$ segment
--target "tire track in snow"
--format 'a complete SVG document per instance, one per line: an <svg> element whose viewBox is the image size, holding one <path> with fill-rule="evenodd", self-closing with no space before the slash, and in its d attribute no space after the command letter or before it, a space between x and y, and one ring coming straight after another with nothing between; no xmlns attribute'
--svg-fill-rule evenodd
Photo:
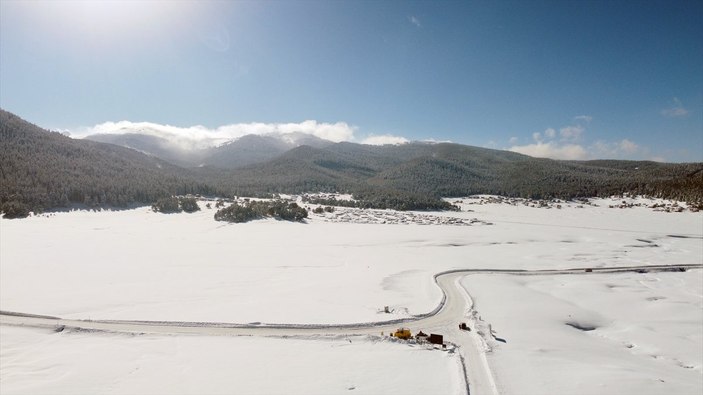
<svg viewBox="0 0 703 395"><path fill-rule="evenodd" d="M435 330L449 335L447 340L459 345L460 358L465 374L465 384L468 392L499 394L498 389L485 356L485 350L481 350L474 331L470 332L471 341L466 341L461 337L462 332L455 328L466 316L472 305L470 294L457 282L464 276L474 274L531 275L567 275L604 273L673 271L703 268L703 264L683 264L681 265L653 265L592 268L550 269L527 270L515 269L454 269L434 274L434 280L441 290L443 295L439 304L430 312L402 319L374 322L330 325L320 324L249 324L174 321L98 320L63 319L58 317L17 312L0 311L0 325L28 326L83 331L162 334L178 334L248 336L253 335L282 337L295 336L344 335L376 335L394 330L401 324L414 332L421 329L427 331Z"/></svg>

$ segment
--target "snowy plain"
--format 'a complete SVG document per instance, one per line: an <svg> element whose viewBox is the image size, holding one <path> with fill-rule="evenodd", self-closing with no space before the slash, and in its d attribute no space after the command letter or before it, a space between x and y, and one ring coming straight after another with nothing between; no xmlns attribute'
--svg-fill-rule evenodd
<svg viewBox="0 0 703 395"><path fill-rule="evenodd" d="M0 355L3 365L1 388L3 394L288 394L334 394L338 393L369 394L462 394L462 371L458 358L443 352L430 352L421 347L411 347L387 341L373 341L364 337L299 339L289 338L130 335L95 333L54 333L50 330L7 326L0 326L3 345ZM403 366L402 374L394 374L394 367Z"/></svg>
<svg viewBox="0 0 703 395"><path fill-rule="evenodd" d="M480 221L471 226L402 224L373 224L340 222L331 215L311 215L306 224L265 220L244 224L229 224L213 221L214 208L191 214L157 214L146 208L109 212L60 212L18 220L0 220L0 309L69 318L326 324L368 322L406 317L431 311L442 298L432 275L445 270L465 268L506 269L556 269L657 264L703 264L703 213L661 213L645 207L618 209L608 207L622 198L592 200L593 206L569 203L547 209L473 199L453 199L463 211L431 214ZM703 383L701 355L703 320L701 269L682 273L657 274L659 289L642 288L641 296L611 290L630 289L648 274L539 277L471 275L462 282L476 302L476 309L509 343L491 345L488 360L501 393L572 393L700 393ZM242 371L241 393L302 392L347 392L344 369L331 369L330 385L299 387L283 379L278 387L258 387L254 378L257 365L246 361L286 359L286 355L306 356L305 361L325 358L329 351L316 341L262 338L161 338L147 336L124 342L124 354L113 362L126 370L143 342L196 355L194 342L219 347L248 348L255 344L266 353L228 353L226 363ZM0 383L4 389L22 389L24 375L31 374L49 390L53 381L69 372L80 375L87 365L69 365L59 357L49 370L31 361L52 359L52 352L64 353L69 341L105 343L100 347L113 347L114 338L89 334L43 334L28 329L2 327ZM432 391L415 391L416 368L392 369L393 361L405 361L409 352L396 344L376 344L367 339L348 346L353 355L367 354L372 347L387 347L388 359L377 375L367 373L354 386L384 393L391 391L380 387L391 373L409 378L394 387L400 393L450 393L463 391L463 383L454 376L458 358L425 351L427 359L417 364L436 371ZM598 328L585 332L563 324L572 312L562 305L574 306L577 314L596 311ZM194 380L219 374L189 358L172 365ZM124 392L148 376L131 381L132 375L120 374L105 380L122 383L112 393ZM301 370L300 386L318 376L315 368ZM80 387L78 379L68 392L94 392L95 387ZM574 369L585 386L561 373ZM571 292L559 294L553 282L563 283ZM205 366L222 366L222 359L214 358ZM46 335L46 348L32 347ZM655 337L681 339L655 343ZM391 315L383 313L383 306L390 306ZM558 344L545 347L546 338ZM616 367L608 370L603 358ZM626 376L624 369L639 372Z"/></svg>
<svg viewBox="0 0 703 395"><path fill-rule="evenodd" d="M486 356L501 394L699 394L703 392L703 270L691 270L684 273L665 272L539 276L472 275L464 278L462 285L471 291L474 307L483 321L490 323L495 336L506 342L488 340L491 350Z"/></svg>

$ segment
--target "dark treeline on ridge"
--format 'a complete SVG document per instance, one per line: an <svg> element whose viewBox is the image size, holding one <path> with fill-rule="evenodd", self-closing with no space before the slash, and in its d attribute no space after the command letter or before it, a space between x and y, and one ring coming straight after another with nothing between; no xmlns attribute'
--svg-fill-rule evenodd
<svg viewBox="0 0 703 395"><path fill-rule="evenodd" d="M37 211L68 206L72 204L80 204L90 207L105 205L124 207L134 204L149 204L165 196L197 193L206 194L216 193L216 189L205 183L200 182L186 171L161 160L120 146L89 141L72 139L59 133L46 131L10 113L0 110L0 208L5 213L13 213L20 217L28 211Z"/></svg>
<svg viewBox="0 0 703 395"><path fill-rule="evenodd" d="M184 168L150 155L117 145L70 138L59 133L46 131L4 110L0 110L0 210L8 216L25 216L30 211L36 212L78 204L89 207L106 206L123 207L135 204L151 204L164 197L191 194L230 196L271 196L277 193L339 192L355 194L359 207L411 210L452 209L438 198L483 194L545 199L601 196L628 193L675 199L700 204L703 200L703 163L672 164L641 161L598 160L594 161L563 161L534 158L516 153L447 143L412 143L400 145L373 146L350 143L300 145L263 162L243 165L235 159L225 160L222 150L216 151L217 159L224 167L207 166ZM248 149L241 141L237 153Z"/></svg>

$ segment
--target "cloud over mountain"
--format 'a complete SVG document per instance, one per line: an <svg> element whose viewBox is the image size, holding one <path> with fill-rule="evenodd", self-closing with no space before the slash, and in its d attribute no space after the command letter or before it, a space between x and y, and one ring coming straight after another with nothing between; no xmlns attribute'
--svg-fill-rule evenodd
<svg viewBox="0 0 703 395"><path fill-rule="evenodd" d="M541 142L541 141L534 144L530 144L521 146L514 146L509 149L511 151L516 152L535 157L570 160L582 160L588 158L588 153L582 146L574 144L568 144L562 145L555 142Z"/></svg>
<svg viewBox="0 0 703 395"><path fill-rule="evenodd" d="M384 135L372 135L362 140L360 144L375 145L386 145L390 144L395 145L408 143L410 141L406 138L399 136L395 136L386 134Z"/></svg>
<svg viewBox="0 0 703 395"><path fill-rule="evenodd" d="M135 133L149 135L166 139L179 146L183 149L199 149L211 147L251 134L260 135L284 135L294 133L303 133L334 142L351 141L355 140L354 133L357 128L344 122L330 123L321 123L314 120L308 120L298 123L241 123L225 125L215 128L209 128L199 125L187 127L183 127L147 122L136 122L124 121L103 123L76 131L72 131L72 137L84 137L97 134L124 134Z"/></svg>
<svg viewBox="0 0 703 395"><path fill-rule="evenodd" d="M649 149L641 146L628 138L617 141L596 140L589 143L586 141L586 124L590 123L593 118L587 115L574 116L574 124L565 126L558 129L548 128L541 132L532 133L532 142L525 144L517 144L521 140L516 137L511 137L508 142L510 146L507 150L528 155L535 157L568 160L613 159L645 159L663 161L662 157L654 157Z"/></svg>

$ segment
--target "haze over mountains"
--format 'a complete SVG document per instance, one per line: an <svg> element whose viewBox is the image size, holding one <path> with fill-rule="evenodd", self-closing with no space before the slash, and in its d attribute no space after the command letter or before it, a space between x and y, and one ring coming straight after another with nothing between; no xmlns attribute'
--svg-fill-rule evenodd
<svg viewBox="0 0 703 395"><path fill-rule="evenodd" d="M249 134L218 144L199 146L192 141L186 142L179 140L176 135L169 138L147 133L131 132L124 133L100 134L89 135L84 139L118 145L136 150L165 160L183 167L211 166L228 169L232 169L256 163L264 162L274 158L293 148L303 145L320 148L333 144L332 141L322 139L313 135L300 132L271 134L265 135Z"/></svg>
<svg viewBox="0 0 703 395"><path fill-rule="evenodd" d="M601 196L629 192L697 202L703 201L703 163L672 164L643 161L598 160L594 161L564 161L535 158L516 153L449 143L431 143L415 142L397 145L368 145L345 142L336 143L303 133L284 133L265 135L249 135L215 146L200 146L146 133L102 134L83 139L75 139L42 129L8 112L0 110L0 176L2 180L0 203L3 213L14 207L40 210L66 206L72 204L125 206L131 204L148 204L165 195L195 193L228 196L256 196L281 193L330 192L350 192L378 207L401 207L405 209L419 209L433 207L438 198L483 193L537 198Z"/></svg>

